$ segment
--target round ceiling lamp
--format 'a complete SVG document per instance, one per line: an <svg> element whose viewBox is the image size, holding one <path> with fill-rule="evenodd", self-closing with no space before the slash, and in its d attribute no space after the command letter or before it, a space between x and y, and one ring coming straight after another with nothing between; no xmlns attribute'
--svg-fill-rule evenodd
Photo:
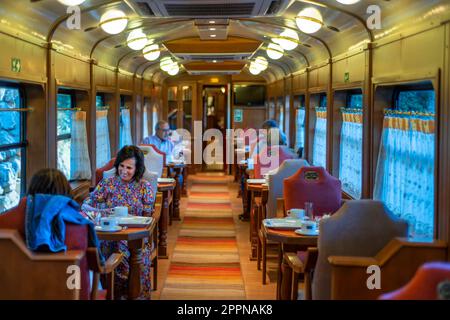
<svg viewBox="0 0 450 320"><path fill-rule="evenodd" d="M260 74L262 70L257 67L254 63L251 63L249 69L250 73L254 75L256 75Z"/></svg>
<svg viewBox="0 0 450 320"><path fill-rule="evenodd" d="M261 56L259 56L255 59L254 64L255 66L262 71L266 70L268 67L268 62L266 58Z"/></svg>
<svg viewBox="0 0 450 320"><path fill-rule="evenodd" d="M146 59L150 61L152 61L156 60L160 56L160 52L158 44L150 44L146 46L145 47L143 50L143 54ZM151 43L154 41L152 40L151 40Z"/></svg>
<svg viewBox="0 0 450 320"><path fill-rule="evenodd" d="M177 74L178 74L178 73L180 69L179 65L177 64L179 63L173 63L168 71L167 71L169 75L173 76Z"/></svg>
<svg viewBox="0 0 450 320"><path fill-rule="evenodd" d="M111 10L103 14L100 21L100 25L102 29L106 32L110 34L118 34L123 31L126 27L128 23L128 19L125 14L125 13L119 10Z"/></svg>
<svg viewBox="0 0 450 320"><path fill-rule="evenodd" d="M323 23L323 19L321 13L316 9L312 7L308 7L310 8L306 8L299 12L296 18L296 23L299 29L300 30L305 33L310 34L317 32L322 27Z"/></svg>
<svg viewBox="0 0 450 320"><path fill-rule="evenodd" d="M268 57L274 60L277 60L281 58L284 54L284 49L279 45L274 43L270 43L268 46L268 48L266 50Z"/></svg>
<svg viewBox="0 0 450 320"><path fill-rule="evenodd" d="M147 38L145 34L143 33L141 29L136 29L138 30L134 30L128 35L127 40L127 46L134 50L142 50L145 46L147 43Z"/></svg>
<svg viewBox="0 0 450 320"><path fill-rule="evenodd" d="M67 6L76 6L81 4L86 1L84 0L59 0L57 1Z"/></svg>
<svg viewBox="0 0 450 320"><path fill-rule="evenodd" d="M167 72L171 69L170 68L174 62L171 58L172 57L165 57L161 59L160 64L160 69L166 72Z"/></svg>
<svg viewBox="0 0 450 320"><path fill-rule="evenodd" d="M348 5L354 4L360 1L361 0L335 0L338 2L343 4Z"/></svg>
<svg viewBox="0 0 450 320"><path fill-rule="evenodd" d="M284 50L291 50L295 49L298 45L299 39L298 34L294 30L288 29L281 33L279 38L276 38L272 39L275 43L279 44Z"/></svg>

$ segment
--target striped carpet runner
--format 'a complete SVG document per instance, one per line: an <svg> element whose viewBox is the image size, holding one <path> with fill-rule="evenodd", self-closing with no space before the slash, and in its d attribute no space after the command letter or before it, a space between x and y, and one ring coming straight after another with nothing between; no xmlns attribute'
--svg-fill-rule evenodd
<svg viewBox="0 0 450 320"><path fill-rule="evenodd" d="M207 175L196 175L188 177L192 182L189 194L187 207L171 261L167 279L161 293L161 299L180 300L196 299L201 300L241 300L246 298L243 280L241 274L240 263L230 199L227 176Z"/></svg>

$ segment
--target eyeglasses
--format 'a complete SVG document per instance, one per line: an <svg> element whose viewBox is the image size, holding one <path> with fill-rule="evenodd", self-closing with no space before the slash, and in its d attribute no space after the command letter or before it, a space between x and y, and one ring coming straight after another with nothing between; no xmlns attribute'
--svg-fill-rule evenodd
<svg viewBox="0 0 450 320"><path fill-rule="evenodd" d="M169 132L172 130L170 129L158 129L164 132Z"/></svg>

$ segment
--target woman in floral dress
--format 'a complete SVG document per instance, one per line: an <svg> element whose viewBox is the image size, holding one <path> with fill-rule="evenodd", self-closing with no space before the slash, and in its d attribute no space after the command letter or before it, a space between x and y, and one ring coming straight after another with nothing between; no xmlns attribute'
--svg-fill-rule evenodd
<svg viewBox="0 0 450 320"><path fill-rule="evenodd" d="M142 151L137 146L125 146L118 153L114 165L116 172L114 176L109 178L104 179L97 185L95 189L84 202L82 208L83 211L100 211L103 216L111 214L111 209L118 206L127 206L129 214L139 216L151 216L153 211L154 199L154 191L149 182L142 179L145 171L144 158ZM101 241L101 250L106 259L113 253L118 252L124 254L125 258L121 264L117 267L115 275L115 296L118 300L127 297L130 253L128 248L127 241ZM151 288L150 275L151 256L152 244L146 243L142 251L143 266L141 272L142 293L140 298L145 299L150 299Z"/></svg>

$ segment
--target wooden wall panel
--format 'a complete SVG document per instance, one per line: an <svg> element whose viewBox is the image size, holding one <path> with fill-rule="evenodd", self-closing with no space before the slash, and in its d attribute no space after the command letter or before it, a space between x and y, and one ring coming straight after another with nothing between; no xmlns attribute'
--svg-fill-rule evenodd
<svg viewBox="0 0 450 320"><path fill-rule="evenodd" d="M110 88L111 90L115 90L116 82L116 76L114 71L104 68L98 66L94 66L94 70L95 78L94 76L95 85L100 88Z"/></svg>
<svg viewBox="0 0 450 320"><path fill-rule="evenodd" d="M373 77L383 77L397 75L404 75L422 73L432 70L436 70L442 66L444 58L444 37L445 27L440 27L394 42L375 48L373 54L374 54Z"/></svg>
<svg viewBox="0 0 450 320"><path fill-rule="evenodd" d="M347 72L349 73L349 78L348 82L355 82L364 81L365 77L364 68L365 59L365 55L362 51L362 53L358 54L333 62L332 83L334 84L345 83L344 77Z"/></svg>
<svg viewBox="0 0 450 320"><path fill-rule="evenodd" d="M294 76L293 78L292 91L295 93L299 93L297 92L303 91L307 89L307 72L300 74Z"/></svg>
<svg viewBox="0 0 450 320"><path fill-rule="evenodd" d="M58 53L52 52L55 60L54 65L55 77L58 86L70 87L73 88L90 88L90 67L89 63L81 61L71 57Z"/></svg>
<svg viewBox="0 0 450 320"><path fill-rule="evenodd" d="M309 88L312 88L325 87L328 85L329 81L329 65L327 65L314 69L313 68L310 72L309 79Z"/></svg>
<svg viewBox="0 0 450 320"><path fill-rule="evenodd" d="M120 90L124 90L132 92L134 88L133 81L133 77L129 75L124 75L126 74L119 73L118 76L118 80L119 88Z"/></svg>
<svg viewBox="0 0 450 320"><path fill-rule="evenodd" d="M0 42L2 46L2 50L0 50L0 78L21 79L27 81L45 83L47 78L46 71L46 49L33 44L28 43L4 34L0 34ZM21 65L21 71L17 73L11 71L11 58L16 58L20 59Z"/></svg>

